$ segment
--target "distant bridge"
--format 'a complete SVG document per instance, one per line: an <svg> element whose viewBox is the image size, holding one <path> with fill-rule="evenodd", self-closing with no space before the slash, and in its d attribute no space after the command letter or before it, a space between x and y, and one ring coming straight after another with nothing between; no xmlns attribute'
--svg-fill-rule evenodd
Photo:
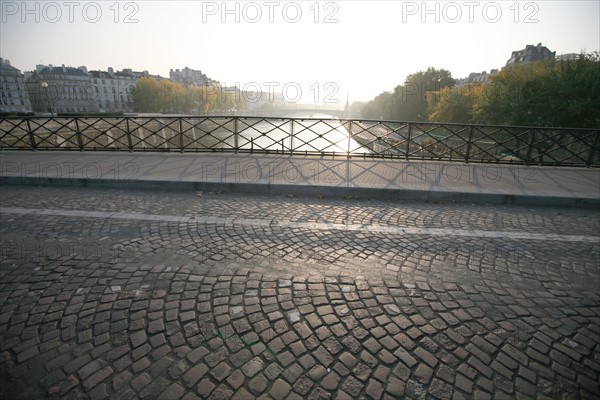
<svg viewBox="0 0 600 400"><path fill-rule="evenodd" d="M325 118L328 116L339 118L355 119L361 117L356 113L350 113L343 110L312 108L291 108L289 109L259 110L251 111L243 111L236 114L239 115L253 116L266 117L275 117L298 118Z"/></svg>

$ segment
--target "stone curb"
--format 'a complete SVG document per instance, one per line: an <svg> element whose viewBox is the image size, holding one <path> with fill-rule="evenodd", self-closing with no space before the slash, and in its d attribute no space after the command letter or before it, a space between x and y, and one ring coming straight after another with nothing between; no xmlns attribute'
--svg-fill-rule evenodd
<svg viewBox="0 0 600 400"><path fill-rule="evenodd" d="M587 208L595 208L600 209L600 198L565 197L557 196L513 195L495 193L477 193L399 189L364 188L360 187L343 187L319 185L297 185L277 184L210 182L172 181L150 180L127 180L72 178L9 177L8 177L0 176L0 185L54 186L63 187L111 188L122 189L219 192L258 195L291 195L299 197L354 198L381 200L396 200L449 203L500 204L511 205Z"/></svg>

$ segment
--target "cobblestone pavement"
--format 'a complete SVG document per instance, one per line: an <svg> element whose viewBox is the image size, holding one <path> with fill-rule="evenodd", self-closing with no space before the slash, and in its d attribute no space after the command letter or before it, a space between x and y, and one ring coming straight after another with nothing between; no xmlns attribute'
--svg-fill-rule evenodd
<svg viewBox="0 0 600 400"><path fill-rule="evenodd" d="M260 197L206 193L130 191L3 186L1 191L0 328L0 389L4 398L219 399L398 399L559 399L598 398L600 371L600 212L589 210L387 202L360 199L330 200L314 198Z"/></svg>

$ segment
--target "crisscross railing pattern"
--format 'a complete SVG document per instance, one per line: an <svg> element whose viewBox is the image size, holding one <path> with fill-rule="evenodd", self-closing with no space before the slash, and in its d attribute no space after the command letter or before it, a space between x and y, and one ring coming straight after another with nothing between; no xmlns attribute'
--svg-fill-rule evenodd
<svg viewBox="0 0 600 400"><path fill-rule="evenodd" d="M0 150L31 150L162 151L195 152L215 151L224 152L252 152L294 154L360 155L370 157L471 162L600 167L600 129L524 127L342 119L241 117L223 116L156 116L117 117L59 117L43 118L33 117L0 119Z"/></svg>

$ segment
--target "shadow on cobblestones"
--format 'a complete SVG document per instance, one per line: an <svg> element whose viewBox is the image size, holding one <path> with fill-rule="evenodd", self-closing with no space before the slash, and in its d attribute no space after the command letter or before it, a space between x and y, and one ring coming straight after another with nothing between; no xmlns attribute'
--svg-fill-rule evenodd
<svg viewBox="0 0 600 400"><path fill-rule="evenodd" d="M320 200L184 194L89 191L61 191L31 188L2 188L2 207L23 207L29 209L88 210L88 215L2 213L0 275L0 381L3 398L220 399L370 398L375 399L597 398L600 394L600 293L600 244L593 239L599 213L568 210L418 205L360 201L349 203ZM513 238L510 233L546 233L553 240ZM460 234L477 228L504 234L496 238ZM421 228L411 233L380 230L384 226ZM346 230L333 224L362 224L364 230ZM116 219L92 212L130 212ZM432 234L431 227L452 228L447 235ZM289 221L315 223L311 225L295 225Z"/></svg>

